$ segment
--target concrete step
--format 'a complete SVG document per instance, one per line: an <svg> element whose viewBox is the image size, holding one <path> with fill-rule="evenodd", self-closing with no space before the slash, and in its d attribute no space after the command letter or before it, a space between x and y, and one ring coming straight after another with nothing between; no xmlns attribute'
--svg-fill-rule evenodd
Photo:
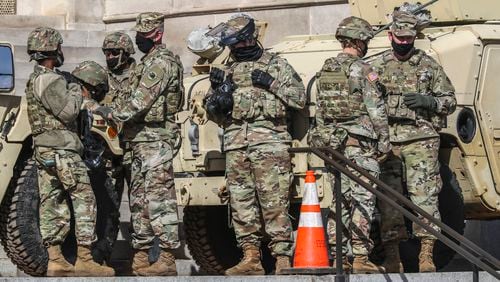
<svg viewBox="0 0 500 282"><path fill-rule="evenodd" d="M65 18L63 15L57 16L41 16L29 15L31 16L23 15L2 15L0 18L0 26L2 26L2 29L7 28L35 28L39 26L48 26L57 29L65 29Z"/></svg>
<svg viewBox="0 0 500 282"><path fill-rule="evenodd" d="M63 38L64 44L63 46L84 47L102 47L102 42L107 32L99 30L59 30ZM34 29L32 28L2 28L0 31L0 41L7 41L17 46L26 46L29 33Z"/></svg>
<svg viewBox="0 0 500 282"><path fill-rule="evenodd" d="M17 269L16 267L10 260L7 256L3 249L3 248L0 247L0 277L15 276L17 275Z"/></svg>
<svg viewBox="0 0 500 282"><path fill-rule="evenodd" d="M221 281L230 282L249 282L247 281L258 282L266 281L273 282L313 282L336 281L334 275L315 276L311 275L277 276L274 275L264 276L184 276L181 272L184 266L183 262L178 261L177 269L180 275L176 277L125 277L120 278L112 277L89 277L85 278L81 277L49 278L44 278L44 281L57 281L74 282L112 281L123 280L129 282L153 282L174 281L178 282L182 281L199 282L217 282ZM449 272L447 273L415 273L393 274L365 274L349 275L340 281L361 282L375 282L398 281L419 282L423 281L428 282L467 282L472 281L472 272ZM9 278L1 279L4 281L15 281L38 282L41 278L31 277L21 277L17 278ZM492 282L497 280L486 272L479 272L479 281L484 282ZM190 267L187 263L186 267Z"/></svg>

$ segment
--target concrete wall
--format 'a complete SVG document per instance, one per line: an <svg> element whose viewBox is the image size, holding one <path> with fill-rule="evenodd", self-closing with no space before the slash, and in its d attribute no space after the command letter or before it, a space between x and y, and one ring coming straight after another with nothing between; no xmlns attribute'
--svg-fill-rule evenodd
<svg viewBox="0 0 500 282"><path fill-rule="evenodd" d="M165 42L173 52L180 55L188 73L197 57L188 51L185 44L187 36L193 29L208 26L214 26L223 21L227 20L229 16L238 11L248 12L257 19L268 22L268 28L263 44L267 47L276 43L285 36L300 34L310 34L333 33L341 19L349 15L347 0L317 0L313 1L293 0L218 0L116 0L18 0L17 16L5 16L0 18L0 28L29 30L37 26L50 26L60 30L96 32L122 30L128 31L130 35L135 36L130 30L134 24L136 15L141 12L150 11L158 11L166 14L166 26ZM101 38L94 38L93 46L99 46L103 40L104 34Z"/></svg>
<svg viewBox="0 0 500 282"><path fill-rule="evenodd" d="M108 31L117 30L129 30L133 27L135 17L138 13L151 10L163 12L167 15L165 22L165 36L164 40L169 48L175 53L180 55L187 72L198 57L189 52L186 47L186 38L192 30L200 27L213 26L228 19L238 8L250 14L257 19L268 22L268 27L263 44L266 48L277 43L285 36L301 34L316 34L333 33L341 20L349 15L348 5L343 1L312 1L308 4L303 1L283 1L279 0L271 1L267 0L245 1L231 1L227 0L215 1L206 0L202 1L181 1L171 0L167 1L143 0L140 4L136 2L127 2L131 4L124 6L120 0L105 0L105 13L103 17Z"/></svg>

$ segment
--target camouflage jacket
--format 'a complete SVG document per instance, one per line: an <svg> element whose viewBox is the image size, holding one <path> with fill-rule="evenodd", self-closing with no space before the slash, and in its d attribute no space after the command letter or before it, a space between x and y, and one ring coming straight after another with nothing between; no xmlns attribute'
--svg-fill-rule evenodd
<svg viewBox="0 0 500 282"><path fill-rule="evenodd" d="M446 116L454 112L456 107L456 100L454 92L454 88L441 66L432 58L423 51L416 49L411 58L405 61L399 61L393 54L393 50L388 50L372 60L372 66L379 74L382 85L384 99L388 110L390 129L390 138L391 142L404 142L434 137L438 137L438 132L444 124ZM402 101L402 97L407 93L413 93L425 95L431 95L436 99L437 107L435 111L431 112L427 110L417 110L414 113L406 107ZM410 121L399 118L401 113L406 113L410 116Z"/></svg>
<svg viewBox="0 0 500 282"><path fill-rule="evenodd" d="M28 115L33 134L33 141L35 146L47 147L57 149L71 150L81 154L83 151L83 146L76 131L77 127L76 120L82 106L83 99L80 86L74 83L67 83L63 76L57 74L55 70L51 70L37 64L27 83L26 91L26 95L28 107Z"/></svg>
<svg viewBox="0 0 500 282"><path fill-rule="evenodd" d="M137 64L130 75L130 85L125 94L127 98L126 102L119 108L113 111L113 118L124 123L124 141L141 142L160 140L173 140L177 139L179 132L178 126L175 122L175 113L181 109L183 101L182 66L178 57L173 55L164 45L158 45L141 59L141 63Z"/></svg>
<svg viewBox="0 0 500 282"><path fill-rule="evenodd" d="M364 62L358 57L345 53L341 53L335 58L330 58L325 61L316 84L318 88L318 109L316 113L316 125L311 134L313 135L318 131L323 131L317 136L319 137L323 134L335 135L335 128L341 128L346 130L349 134L367 137L373 139L378 140L378 151L382 153L387 153L391 148L389 140L389 130L387 116L381 93L378 87L378 76L369 65ZM337 89L340 85L332 85L328 80L324 83L322 81L323 74L330 74L340 73L344 75L345 82L345 89ZM343 120L333 117L333 121L325 116L327 112L332 113L341 113L345 112L344 116L352 115L352 118ZM340 136L326 136L327 139L337 138ZM329 107L342 107L342 109L326 109ZM342 140L335 140L338 144L342 143ZM333 87L333 89L326 90L327 86ZM341 91L346 91L346 95L342 95ZM326 87L322 87L321 85L327 83Z"/></svg>
<svg viewBox="0 0 500 282"><path fill-rule="evenodd" d="M123 108L128 97L126 96L127 90L130 84L130 75L132 71L136 65L135 59L131 58L131 62L128 68L117 74L109 70L108 71L108 82L109 90L105 97L101 103L103 105L110 107L114 109L118 109Z"/></svg>
<svg viewBox="0 0 500 282"><path fill-rule="evenodd" d="M304 86L300 77L293 68L286 60L268 52L264 52L260 59L253 62L233 62L226 66L231 74L236 85L236 89L233 95L234 102L232 114L232 119L225 128L224 135L224 147L226 151L264 143L291 142L291 137L287 130L286 116L289 109L302 109L305 105L306 99ZM251 78L251 74L256 68L269 73L275 80L269 91L253 86Z"/></svg>

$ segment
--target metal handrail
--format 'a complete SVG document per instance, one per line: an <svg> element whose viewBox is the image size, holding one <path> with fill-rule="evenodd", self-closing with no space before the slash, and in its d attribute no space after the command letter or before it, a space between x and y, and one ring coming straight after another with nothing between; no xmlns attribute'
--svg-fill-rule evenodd
<svg viewBox="0 0 500 282"><path fill-rule="evenodd" d="M500 274L496 272L494 268L500 269L500 261L463 236L458 233L442 222L437 220L412 202L404 196L348 159L341 153L329 147L317 147L315 148L306 147L302 148L292 148L288 150L292 153L313 153L322 159L328 164L334 167L336 197L340 197L340 173L344 174L372 193L379 199L387 203L413 222L419 225L437 238L449 247L461 255L474 265L484 270L496 278L500 280ZM437 226L445 233L462 244L461 246L443 234L434 229L403 206L405 206L411 210ZM371 184L366 182L348 170L346 165L359 173L377 186L377 188ZM337 258L337 275L343 277L343 273L341 260ZM338 214L339 222L336 222L337 232L337 234L342 234L340 218ZM339 246L341 241L341 235L337 236L337 248L336 252L341 254L341 250ZM340 205L338 205L336 214L340 213ZM340 203L341 199L336 199L336 203ZM396 199L397 200L390 199L389 195ZM334 159L330 158L329 153ZM343 279L337 280L342 282Z"/></svg>

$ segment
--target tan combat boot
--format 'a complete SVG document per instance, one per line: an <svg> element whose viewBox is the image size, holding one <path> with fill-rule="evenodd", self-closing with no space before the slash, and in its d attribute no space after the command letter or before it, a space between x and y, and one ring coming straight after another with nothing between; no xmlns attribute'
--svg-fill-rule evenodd
<svg viewBox="0 0 500 282"><path fill-rule="evenodd" d="M286 256L282 256L280 255L276 257L275 272L276 275L280 275L283 269L291 268L290 257Z"/></svg>
<svg viewBox="0 0 500 282"><path fill-rule="evenodd" d="M90 248L86 246L78 246L77 259L75 265L75 276L90 277L107 277L116 275L113 268L99 265L98 263L94 262L92 257Z"/></svg>
<svg viewBox="0 0 500 282"><path fill-rule="evenodd" d="M399 251L399 242L391 242L385 244L384 247L385 259L383 264L382 265L385 269L387 273L403 273L404 271L403 266L401 262Z"/></svg>
<svg viewBox="0 0 500 282"><path fill-rule="evenodd" d="M59 245L53 245L48 248L48 255L49 257L47 269L46 276L53 277L62 277L73 276L75 270L73 265L66 261L62 253Z"/></svg>
<svg viewBox="0 0 500 282"><path fill-rule="evenodd" d="M435 241L436 240L430 239L422 239L421 242L421 248L419 256L419 271L422 272L436 272L436 268L433 262L433 249Z"/></svg>
<svg viewBox="0 0 500 282"><path fill-rule="evenodd" d="M243 248L244 256L240 263L233 267L225 271L225 275L231 276L240 275L264 275L265 273L260 260L260 250L257 246L251 245L244 245Z"/></svg>
<svg viewBox="0 0 500 282"><path fill-rule="evenodd" d="M159 256L158 260L149 266L142 268L136 269L136 273L141 276L176 276L177 274L175 259L174 255L170 251L162 250Z"/></svg>
<svg viewBox="0 0 500 282"><path fill-rule="evenodd" d="M376 265L370 261L366 255L357 255L354 257L353 266L353 273L356 274L364 274L381 273L385 273L385 269L382 266Z"/></svg>
<svg viewBox="0 0 500 282"><path fill-rule="evenodd" d="M352 269L352 265L351 264L347 258L348 257L344 256L342 262L342 266L344 273L351 273ZM332 267L335 268L336 268L336 259L334 259L333 262Z"/></svg>
<svg viewBox="0 0 500 282"><path fill-rule="evenodd" d="M148 256L148 252L144 250L135 250L135 253L133 258L132 269L134 275L138 275L137 270L143 268L150 266Z"/></svg>

